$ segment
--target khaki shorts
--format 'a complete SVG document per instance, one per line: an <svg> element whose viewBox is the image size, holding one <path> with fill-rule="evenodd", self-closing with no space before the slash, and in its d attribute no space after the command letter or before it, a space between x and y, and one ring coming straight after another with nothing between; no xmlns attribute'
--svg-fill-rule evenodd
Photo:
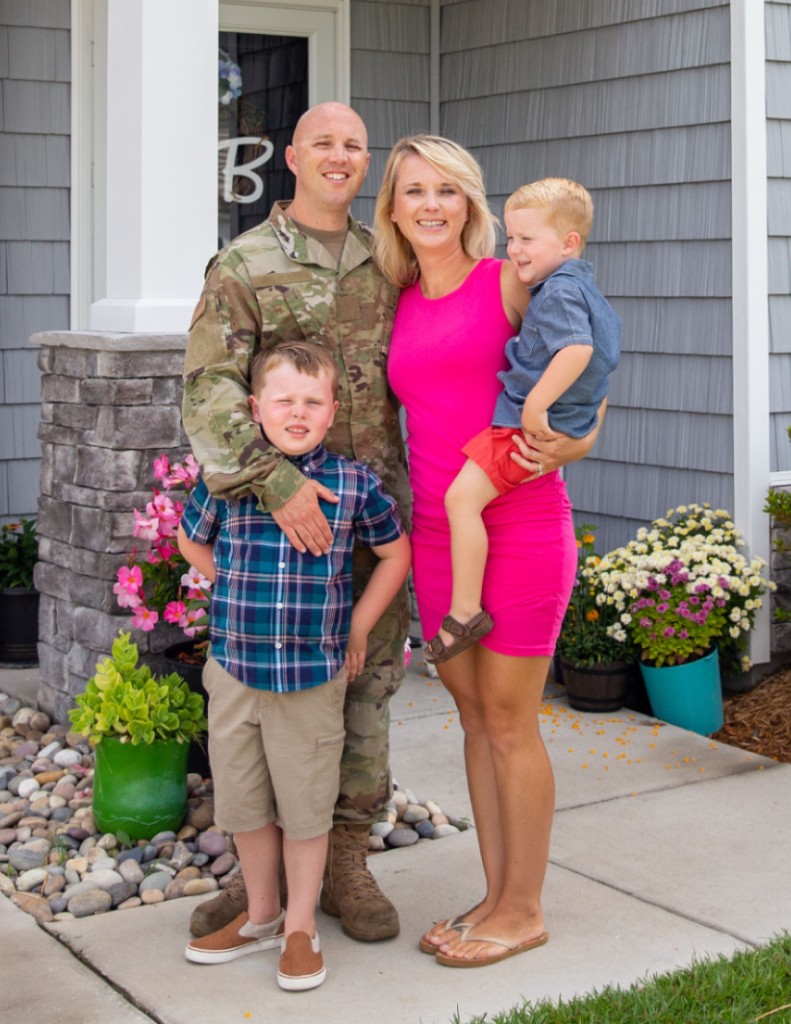
<svg viewBox="0 0 791 1024"><path fill-rule="evenodd" d="M339 788L339 767L344 741L343 710L347 679L345 667L328 683L298 692L279 693L247 687L225 671L215 659L209 658L204 669L203 684L209 695L209 753L215 796L215 823L230 833L252 831L274 822L280 826L288 839L299 840L314 838L330 830Z"/></svg>

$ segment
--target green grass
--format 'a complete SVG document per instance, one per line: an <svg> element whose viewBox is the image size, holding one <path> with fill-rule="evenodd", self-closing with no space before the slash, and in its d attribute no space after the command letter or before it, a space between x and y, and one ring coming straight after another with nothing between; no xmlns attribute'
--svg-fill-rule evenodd
<svg viewBox="0 0 791 1024"><path fill-rule="evenodd" d="M499 1014L472 1018L464 1024L617 1024L754 1024L791 1024L791 934L783 933L766 946L754 951L739 952L731 958L704 959L683 970L671 974L655 976L626 990L607 987L588 996L567 1001L530 1003ZM462 1019L457 1013L453 1024L461 1024Z"/></svg>

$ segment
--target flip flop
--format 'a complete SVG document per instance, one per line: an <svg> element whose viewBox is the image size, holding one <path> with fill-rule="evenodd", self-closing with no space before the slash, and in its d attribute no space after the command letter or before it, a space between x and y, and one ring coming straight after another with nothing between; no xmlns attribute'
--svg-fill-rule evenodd
<svg viewBox="0 0 791 1024"><path fill-rule="evenodd" d="M455 917L441 921L435 922L432 931L441 925L444 932L456 931L463 937L468 930L475 926L475 922L465 921L464 916L460 914ZM431 943L424 937L421 937L418 944L420 951L431 956L435 956L439 951L439 945Z"/></svg>
<svg viewBox="0 0 791 1024"><path fill-rule="evenodd" d="M489 937L463 937L462 942L485 942L502 947L504 951L493 955L471 959L464 959L437 952L436 957L437 963L443 966L459 968L473 968L487 966L528 951L543 945L548 941L548 933L544 932L536 938L517 944L510 944L498 939Z"/></svg>
<svg viewBox="0 0 791 1024"><path fill-rule="evenodd" d="M424 659L428 662L436 664L446 662L471 646L493 629L493 621L491 616L484 609L464 624L448 614L442 621L441 628L456 638L451 644L446 645L437 633L425 646L423 652Z"/></svg>

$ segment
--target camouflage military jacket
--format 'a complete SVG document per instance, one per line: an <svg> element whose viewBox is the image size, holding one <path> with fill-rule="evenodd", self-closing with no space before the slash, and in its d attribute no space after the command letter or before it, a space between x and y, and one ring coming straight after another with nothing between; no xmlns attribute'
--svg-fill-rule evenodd
<svg viewBox="0 0 791 1024"><path fill-rule="evenodd" d="M322 343L333 351L339 370L339 409L325 443L328 449L368 464L382 479L386 490L396 499L405 522L409 520L410 495L406 472L406 462L396 403L386 381L387 352L398 293L372 263L370 231L351 217L339 267L321 243L303 234L277 203L265 222L235 239L215 256L207 268L205 284L191 323L185 361L184 426L208 487L214 496L227 499L253 492L267 511L280 508L306 481L295 465L268 444L248 407L250 361L260 347L301 339Z"/></svg>

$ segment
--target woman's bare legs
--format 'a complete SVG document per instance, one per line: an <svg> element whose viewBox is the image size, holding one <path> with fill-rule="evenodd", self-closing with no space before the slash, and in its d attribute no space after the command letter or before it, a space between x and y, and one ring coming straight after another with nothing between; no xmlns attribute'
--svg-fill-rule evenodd
<svg viewBox="0 0 791 1024"><path fill-rule="evenodd" d="M549 852L549 844L554 808L554 781L550 762L539 731L539 709L550 658L512 658L478 647L476 669L484 691L482 701L485 734L488 740L496 786L502 862L502 877L495 906L480 925L470 931L466 939L443 947L446 954L467 959L483 957L504 952L502 946L475 940L475 932L515 945L539 937L544 930L541 896Z"/></svg>
<svg viewBox="0 0 791 1024"><path fill-rule="evenodd" d="M514 945L539 936L544 931L540 897L547 865L554 801L554 782L551 767L539 730L538 713L550 658L517 658L500 655L478 645L442 667L442 679L457 703L465 736L465 758L470 794L487 885L485 900L462 917L482 924L473 930ZM425 937L442 948L443 953L470 959L502 952L502 947L474 940L474 933L463 942L457 931L434 930Z"/></svg>

